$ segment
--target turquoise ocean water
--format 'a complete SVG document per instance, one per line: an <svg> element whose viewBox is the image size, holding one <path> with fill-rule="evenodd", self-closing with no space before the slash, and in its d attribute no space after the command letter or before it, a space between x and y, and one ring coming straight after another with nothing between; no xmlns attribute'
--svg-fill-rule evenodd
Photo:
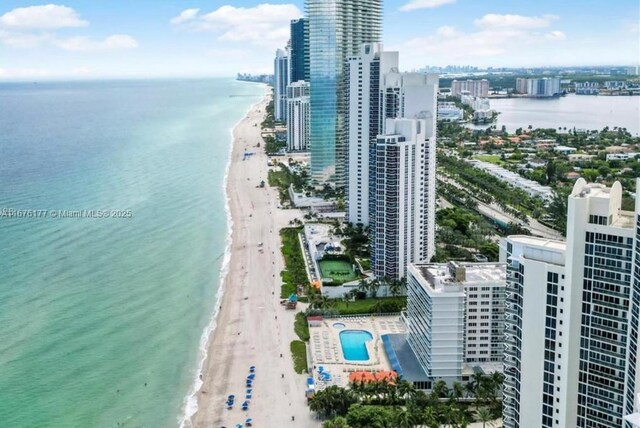
<svg viewBox="0 0 640 428"><path fill-rule="evenodd" d="M0 427L177 427L198 371L200 339L214 311L227 238L227 224L223 186L231 139L230 130L263 95L264 86L225 79L204 80L124 81L59 83L0 83L0 209L45 210L118 210L131 211L131 218L0 218Z"/></svg>

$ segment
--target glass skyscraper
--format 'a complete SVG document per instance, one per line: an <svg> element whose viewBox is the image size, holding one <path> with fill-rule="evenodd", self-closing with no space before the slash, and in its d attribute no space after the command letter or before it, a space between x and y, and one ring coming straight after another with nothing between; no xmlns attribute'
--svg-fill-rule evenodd
<svg viewBox="0 0 640 428"><path fill-rule="evenodd" d="M309 22L309 43L311 95L310 100L311 116L310 120L311 168L312 178L319 183L332 182L341 187L345 185L346 177L346 131L345 127L346 99L345 63L348 57L359 53L362 43L381 41L382 25L382 0L306 0L307 15Z"/></svg>
<svg viewBox="0 0 640 428"><path fill-rule="evenodd" d="M291 40L289 56L290 72L290 81L295 82L304 80L308 82L310 77L309 74L309 49L308 20L303 18L291 21L290 34Z"/></svg>

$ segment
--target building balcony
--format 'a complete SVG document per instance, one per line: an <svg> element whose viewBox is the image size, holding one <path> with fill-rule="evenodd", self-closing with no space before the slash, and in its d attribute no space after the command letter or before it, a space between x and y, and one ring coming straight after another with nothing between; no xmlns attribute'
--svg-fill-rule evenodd
<svg viewBox="0 0 640 428"><path fill-rule="evenodd" d="M505 406L503 410L503 414L511 418L515 418L515 409L514 409L511 407L507 407ZM505 417L505 421L506 423L506 419Z"/></svg>
<svg viewBox="0 0 640 428"><path fill-rule="evenodd" d="M513 377L509 376L505 376L504 381L505 390L507 386L515 389L517 386L516 379Z"/></svg>

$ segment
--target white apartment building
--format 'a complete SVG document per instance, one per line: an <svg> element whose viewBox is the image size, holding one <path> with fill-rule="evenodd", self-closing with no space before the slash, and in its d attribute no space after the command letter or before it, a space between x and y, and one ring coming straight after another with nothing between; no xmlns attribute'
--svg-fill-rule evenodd
<svg viewBox="0 0 640 428"><path fill-rule="evenodd" d="M597 82L575 82L575 93L578 95L598 95L599 93L600 84Z"/></svg>
<svg viewBox="0 0 640 428"><path fill-rule="evenodd" d="M435 252L435 189L436 131L438 76L434 74L402 73L398 72L398 52L383 52L381 43L369 43L363 45L359 56L349 58L346 69L348 80L348 117L346 126L348 130L347 154L348 162L347 204L349 222L370 226L373 271L377 276L404 277L408 263L429 260ZM402 185L402 199L387 205L381 202L399 197L399 188L389 187ZM402 236L390 234L386 226L394 227ZM396 151L404 154L402 159L394 158ZM390 121L388 119L410 119L416 121ZM390 122L393 129L386 129ZM378 156L378 147L383 151Z"/></svg>
<svg viewBox="0 0 640 428"><path fill-rule="evenodd" d="M527 78L516 78L516 88L515 86L516 91L520 94L526 94L528 89L527 80Z"/></svg>
<svg viewBox="0 0 640 428"><path fill-rule="evenodd" d="M427 165L425 158L428 151L426 137L427 127L425 119L386 119L386 135L378 135L371 171L375 191L371 200L375 218L370 227L372 246L372 257L371 264L374 275L379 278L387 276L398 280L405 276L408 264L430 259L431 243L427 242L429 235L427 230L428 210L425 206L427 179Z"/></svg>
<svg viewBox="0 0 640 428"><path fill-rule="evenodd" d="M287 104L287 87L290 83L289 76L289 69L288 56L286 51L282 49L277 49L274 64L274 115L276 121L285 121L287 116L286 114Z"/></svg>
<svg viewBox="0 0 640 428"><path fill-rule="evenodd" d="M422 176L419 180L422 184L421 193L417 193L417 199L409 202L419 214L419 218L412 221L421 223L419 240L421 241L422 251L416 253L414 258L407 258L405 263L428 261L435 253L435 246L436 150L438 74L402 73L391 71L384 76L384 91L382 101L382 117L387 118L404 118L417 119L424 123L425 146L420 157L416 157L415 161L419 163ZM390 250L379 246L386 241L376 239L376 235L384 225L386 220L380 216L380 225L377 225L380 205L376 203L375 199L371 199L369 212L370 234L372 250L372 266L382 266L383 262L379 254L389 254L387 258L394 258ZM385 183L380 180L379 171L371 167L370 172L371 176L369 180L370 194L378 198L380 194L385 192L385 188L378 188ZM371 153L371 165L375 166L376 144ZM405 275L404 268L398 272L399 277ZM381 259L381 265L376 263Z"/></svg>
<svg viewBox="0 0 640 428"><path fill-rule="evenodd" d="M490 100L487 98L482 98L471 95L465 92L461 96L461 103L468 105L477 111L483 111L491 109L490 104Z"/></svg>
<svg viewBox="0 0 640 428"><path fill-rule="evenodd" d="M464 119L464 113L462 109L458 107L452 102L439 102L437 105L437 121L446 121L455 122Z"/></svg>
<svg viewBox="0 0 640 428"><path fill-rule="evenodd" d="M419 363L432 381L442 380L450 384L461 379L462 374L464 345L464 318L465 314L463 285L459 283L441 280L431 272L428 264L411 264L408 268L408 278L407 282L408 294L406 323L408 331L407 340Z"/></svg>
<svg viewBox="0 0 640 428"><path fill-rule="evenodd" d="M469 80L463 81L453 80L451 84L451 95L453 96L460 97L463 92L468 92L468 94L474 97L479 97L484 98L488 97L489 93L489 81L486 79L479 80Z"/></svg>
<svg viewBox="0 0 640 428"><path fill-rule="evenodd" d="M527 95L534 97L551 97L557 95L561 93L561 86L559 78L534 78L532 79L527 79Z"/></svg>
<svg viewBox="0 0 640 428"><path fill-rule="evenodd" d="M347 153L348 163L347 171L348 181L346 186L348 206L348 218L350 223L369 225L369 182L370 152L376 141L377 136L384 133L384 118L381 113L383 75L398 68L398 52L384 52L381 43L368 43L363 45L359 56L349 58L345 73L348 80L348 92L349 96L347 122L346 127L348 131Z"/></svg>
<svg viewBox="0 0 640 428"><path fill-rule="evenodd" d="M452 262L444 264L410 264L408 271L408 297L406 321L408 330L408 341L422 367L434 382L441 379L450 383L461 380L464 365L480 366L503 361L504 309L506 271L503 263L468 263Z"/></svg>
<svg viewBox="0 0 640 428"><path fill-rule="evenodd" d="M506 428L527 427L544 427L617 428L626 427L623 417L634 411L634 398L639 386L637 350L638 320L640 309L640 201L636 205L636 212L621 211L622 187L617 181L610 189L578 179L569 198L567 243L528 237L509 237L501 243L501 261L507 262L507 293L505 321L505 367L504 424Z"/></svg>
<svg viewBox="0 0 640 428"><path fill-rule="evenodd" d="M304 151L308 149L309 145L310 92L309 83L303 81L299 81L290 84L287 88L287 145L288 151Z"/></svg>
<svg viewBox="0 0 640 428"><path fill-rule="evenodd" d="M628 152L624 153L612 153L606 154L606 159L607 161L614 160L625 160L637 158L640 158L640 152Z"/></svg>
<svg viewBox="0 0 640 428"><path fill-rule="evenodd" d="M507 263L507 285L505 307L505 355L504 362L503 419L505 428L517 428L560 426L564 425L551 425L555 411L554 405L561 395L555 384L557 376L560 372L558 368L567 358L566 353L561 355L559 331L566 322L566 305L564 301L569 291L565 285L565 260L566 244L562 242L527 236L511 236L501 242L500 261Z"/></svg>
<svg viewBox="0 0 640 428"><path fill-rule="evenodd" d="M487 162L475 160L470 160L469 162L471 165L507 182L511 185L527 192L530 196L542 198L549 201L553 199L554 195L553 189L548 186L544 186L532 180L527 179L516 173L494 164Z"/></svg>

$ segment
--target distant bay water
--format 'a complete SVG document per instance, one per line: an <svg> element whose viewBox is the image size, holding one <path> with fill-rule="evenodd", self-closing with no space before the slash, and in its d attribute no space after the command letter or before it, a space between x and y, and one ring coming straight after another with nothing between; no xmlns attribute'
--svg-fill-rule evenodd
<svg viewBox="0 0 640 428"><path fill-rule="evenodd" d="M545 99L521 98L491 99L491 108L501 113L495 125L499 128L504 125L509 132L513 132L518 128L526 128L530 125L536 128L555 128L562 127L592 130L600 130L607 126L612 129L616 127L626 128L633 135L640 135L640 96L591 96L570 94L564 97ZM487 126L480 126L483 130Z"/></svg>
<svg viewBox="0 0 640 428"><path fill-rule="evenodd" d="M0 284L0 425L14 427L177 427L198 369L200 340L214 310L227 237L227 224L223 186L231 140L230 130L264 94L264 86L225 79L204 80L120 81L57 83L0 83L0 216ZM13 210L107 210L124 218L18 218Z"/></svg>

